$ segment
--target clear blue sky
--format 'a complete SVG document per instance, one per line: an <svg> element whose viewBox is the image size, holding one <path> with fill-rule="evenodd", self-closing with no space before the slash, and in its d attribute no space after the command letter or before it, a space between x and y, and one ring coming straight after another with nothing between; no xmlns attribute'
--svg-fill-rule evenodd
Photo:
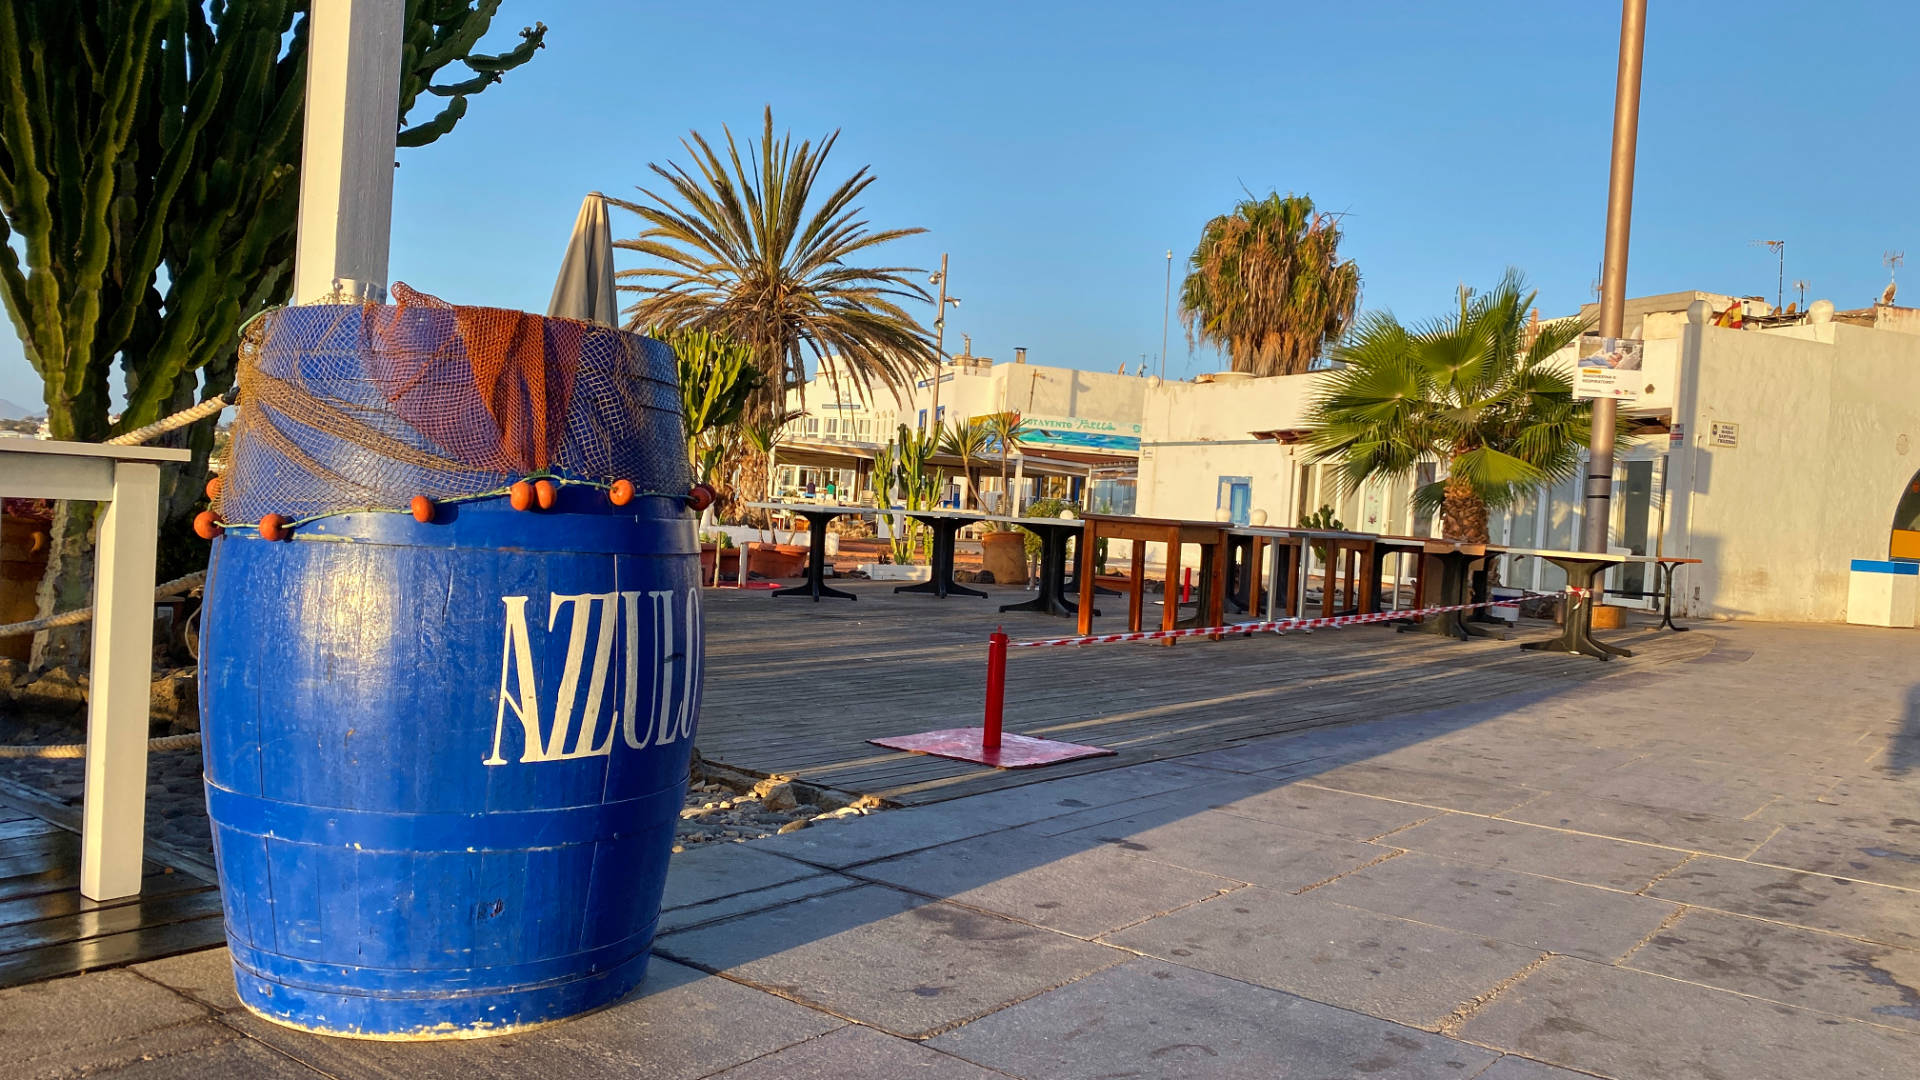
<svg viewBox="0 0 1920 1080"><path fill-rule="evenodd" d="M1346 250L1364 274L1363 305L1418 318L1444 310L1457 283L1488 285L1510 264L1530 275L1550 316L1586 302L1600 261L1619 6L1609 0L1445 3L813 3L643 4L617 0L507 0L490 43L537 19L550 25L547 50L476 100L458 130L435 146L402 152L396 192L393 277L455 301L543 309L581 195L592 189L631 195L650 162L686 158L677 141L688 131L755 130L763 104L800 137L842 129L828 174L870 164L878 178L864 201L872 223L931 230L884 252L896 263L927 268L950 251L952 291L965 300L947 329L972 333L976 353L1006 359L1023 344L1034 362L1106 369L1160 352L1165 250L1175 250L1175 282L1204 222L1246 191L1301 191L1346 216ZM1787 240L1787 275L1844 308L1869 305L1885 284L1884 249L1910 249L1909 303L1920 302L1920 140L1913 136L1920 81L1910 50L1920 35L1920 5L1910 3L1651 3L1629 292L1638 295L1690 288L1773 296L1775 260L1752 239ZM0 396L34 404L39 388L10 334L0 341ZM1213 355L1190 356L1173 314L1169 374L1213 367ZM616 234L635 231L632 216L616 214Z"/></svg>

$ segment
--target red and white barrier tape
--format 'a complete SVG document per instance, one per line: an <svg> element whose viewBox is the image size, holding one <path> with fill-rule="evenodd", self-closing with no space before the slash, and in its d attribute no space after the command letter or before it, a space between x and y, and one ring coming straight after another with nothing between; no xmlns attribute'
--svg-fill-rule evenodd
<svg viewBox="0 0 1920 1080"><path fill-rule="evenodd" d="M1296 618L1208 627L1201 627L1008 642L1009 648L1030 647L1073 646L1234 634L1246 634L1269 631L1283 633L1289 630L1305 630L1401 620L1486 607L1515 607L1524 599L1557 595L1528 591L1518 598L1474 603L1317 618ZM1587 590L1571 588L1565 592L1586 596Z"/></svg>

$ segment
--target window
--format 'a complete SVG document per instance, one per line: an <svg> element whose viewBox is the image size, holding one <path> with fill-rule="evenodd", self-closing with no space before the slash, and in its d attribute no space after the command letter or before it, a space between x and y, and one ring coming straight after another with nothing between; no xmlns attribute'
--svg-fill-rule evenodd
<svg viewBox="0 0 1920 1080"><path fill-rule="evenodd" d="M1246 476L1222 476L1218 479L1216 509L1228 510L1228 520L1235 525L1244 526L1249 524L1251 507L1251 478Z"/></svg>
<svg viewBox="0 0 1920 1080"><path fill-rule="evenodd" d="M924 433L927 428L928 412L925 408L918 411L918 430Z"/></svg>

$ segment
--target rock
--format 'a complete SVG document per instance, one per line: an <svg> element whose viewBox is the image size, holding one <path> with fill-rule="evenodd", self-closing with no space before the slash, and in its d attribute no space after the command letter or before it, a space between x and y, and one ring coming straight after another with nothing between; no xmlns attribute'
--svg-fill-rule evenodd
<svg viewBox="0 0 1920 1080"><path fill-rule="evenodd" d="M191 670L172 673L154 681L150 690L150 708L152 721L169 721L172 732L182 734L200 731L197 686L197 680Z"/></svg>
<svg viewBox="0 0 1920 1080"><path fill-rule="evenodd" d="M760 795L765 809L769 811L786 811L796 809L800 804L791 784L782 782L768 786L764 792L756 788L756 794Z"/></svg>
<svg viewBox="0 0 1920 1080"><path fill-rule="evenodd" d="M23 685L30 675L28 666L25 662L10 658L0 658L0 693L19 685Z"/></svg>
<svg viewBox="0 0 1920 1080"><path fill-rule="evenodd" d="M790 821L778 828L777 833L782 834L787 834L798 831L807 827L811 823L806 819L803 818Z"/></svg>
<svg viewBox="0 0 1920 1080"><path fill-rule="evenodd" d="M76 709L86 704L89 682L87 676L74 673L70 668L59 666L47 671L21 689L18 695L25 705L58 710Z"/></svg>

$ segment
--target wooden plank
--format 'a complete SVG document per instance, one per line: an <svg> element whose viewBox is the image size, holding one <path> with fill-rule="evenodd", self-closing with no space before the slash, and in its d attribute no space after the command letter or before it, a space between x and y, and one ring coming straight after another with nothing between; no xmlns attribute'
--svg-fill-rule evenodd
<svg viewBox="0 0 1920 1080"><path fill-rule="evenodd" d="M0 988L106 968L151 960L224 944L224 919L218 915L182 922L175 922L78 941L55 944L0 956Z"/></svg>
<svg viewBox="0 0 1920 1080"><path fill-rule="evenodd" d="M73 913L62 916L0 926L0 956L46 946L77 941L222 914L221 900L217 890L203 889L198 891L142 900L138 902Z"/></svg>

